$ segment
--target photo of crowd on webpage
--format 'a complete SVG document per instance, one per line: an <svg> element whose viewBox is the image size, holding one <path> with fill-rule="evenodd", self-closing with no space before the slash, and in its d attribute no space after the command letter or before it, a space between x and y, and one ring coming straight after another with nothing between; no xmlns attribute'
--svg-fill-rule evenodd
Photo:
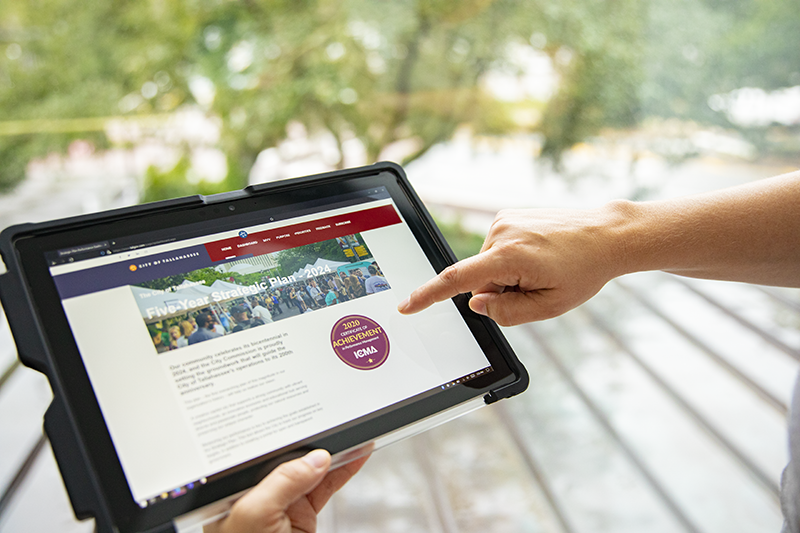
<svg viewBox="0 0 800 533"><path fill-rule="evenodd" d="M180 275L150 281L131 287L155 349L159 354L322 309L392 289L359 233L264 255L229 262L216 267L197 270Z"/></svg>

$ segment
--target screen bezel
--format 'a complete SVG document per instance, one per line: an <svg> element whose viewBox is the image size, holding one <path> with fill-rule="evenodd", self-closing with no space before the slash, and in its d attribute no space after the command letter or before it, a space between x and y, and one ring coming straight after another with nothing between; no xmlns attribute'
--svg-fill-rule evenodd
<svg viewBox="0 0 800 533"><path fill-rule="evenodd" d="M14 244L37 319L50 355L50 379L55 380L73 419L115 525L122 531L135 531L150 528L254 485L287 455L320 447L335 453L373 440L385 434L490 392L519 378L516 359L494 323L469 311L465 295L454 299L458 309L493 368L493 372L464 384L460 384L422 399L402 402L248 462L247 466L220 479L210 478L208 483L180 497L142 508L135 503L84 365L69 326L44 256L46 252L98 241L194 224L218 224L213 234L228 222L234 228L240 215L258 213L305 201L314 201L352 191L361 191L382 186L387 188L396 206L434 270L438 273L452 263L453 257L424 209L403 177L388 169L377 169L310 179L302 178L245 190L248 195L212 203L201 202L178 205L153 206L153 210L122 216L113 214L86 222L70 222L18 235Z"/></svg>

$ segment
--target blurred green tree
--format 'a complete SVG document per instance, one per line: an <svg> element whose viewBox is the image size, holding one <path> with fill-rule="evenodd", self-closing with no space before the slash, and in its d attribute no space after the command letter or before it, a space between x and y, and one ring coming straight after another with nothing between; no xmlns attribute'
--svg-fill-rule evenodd
<svg viewBox="0 0 800 533"><path fill-rule="evenodd" d="M189 166L185 157L169 172L150 169L146 199L243 187L258 153L286 138L289 123L300 122L310 133L327 132L339 148L338 166L343 165L343 144L352 137L362 141L369 163L396 141L406 141L413 147L406 160L415 159L466 123L478 133L500 134L522 127L512 119L513 105L498 101L483 88L484 74L507 63L509 44L537 47L551 58L560 80L558 91L545 107L537 129L545 135L544 154L557 161L565 149L607 127L630 127L649 116L685 118L728 125L726 115L709 109L708 96L744 86L771 88L800 84L800 13L794 0L664 0L659 2L644 0L403 0L380 2L373 0L253 0L237 2L166 0L109 3L96 0L32 0L0 3L0 190L9 188L23 179L28 161L52 152L63 153L74 139L87 139L100 149L108 146L103 117L170 113L187 104L198 106L221 121L220 147L227 158L227 178L220 184L191 185L186 179Z"/></svg>
<svg viewBox="0 0 800 533"><path fill-rule="evenodd" d="M541 25L541 33L531 38L531 42L544 50L551 58L561 78L561 87L546 108L541 126L545 141L542 152L557 162L566 149L596 133L603 127L631 127L641 119L641 107L639 89L643 81L643 44L646 38L649 2L638 0L610 0L606 2L594 2L583 0L568 0L556 3L538 0L535 3Z"/></svg>
<svg viewBox="0 0 800 533"><path fill-rule="evenodd" d="M40 0L27 3L3 3L0 7L0 41L6 42L6 55L0 59L0 121L64 119L171 112L183 104L197 104L222 120L221 147L228 158L228 176L218 189L242 188L258 153L285 138L288 123L301 122L310 132L328 131L340 147L348 137L361 139L370 161L375 161L384 147L400 139L415 139L417 157L436 143L448 138L459 124L473 123L481 130L505 131L512 123L504 118L505 109L482 91L476 82L491 64L501 59L510 35L504 25L516 3L474 0L458 3L425 1L388 3L323 0L296 2L274 0L194 3L175 0L113 4L67 0ZM0 136L0 187L8 188L23 178L26 161L53 151L62 152L75 138L87 138L102 148L108 143L101 128L96 131L51 132L25 136ZM147 176L148 200L187 192L175 177L188 169L185 159L167 173L152 169Z"/></svg>

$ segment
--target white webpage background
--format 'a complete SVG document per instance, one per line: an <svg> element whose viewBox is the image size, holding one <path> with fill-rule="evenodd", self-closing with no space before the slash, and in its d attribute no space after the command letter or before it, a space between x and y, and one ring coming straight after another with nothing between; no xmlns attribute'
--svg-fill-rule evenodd
<svg viewBox="0 0 800 533"><path fill-rule="evenodd" d="M388 291L185 348L175 352L157 355L129 287L121 287L65 300L63 304L135 500L144 500L349 420L381 408L487 366L485 358L451 301L441 303L418 315L406 317L396 312L396 305L415 288L435 274L405 223L361 233L393 289ZM287 344L296 353L278 362L287 370L281 380L288 383L302 379L310 387L304 403L316 396L325 408L311 427L300 426L283 433L273 442L258 442L242 448L223 465L208 463L184 414L183 404L165 367L166 361L193 359L239 345L251 337L269 337L280 332L288 333ZM338 319L351 313L371 317L387 331L391 347L387 362L375 370L365 371L351 368L336 358L330 343L330 330ZM281 408L292 410L293 404Z"/></svg>

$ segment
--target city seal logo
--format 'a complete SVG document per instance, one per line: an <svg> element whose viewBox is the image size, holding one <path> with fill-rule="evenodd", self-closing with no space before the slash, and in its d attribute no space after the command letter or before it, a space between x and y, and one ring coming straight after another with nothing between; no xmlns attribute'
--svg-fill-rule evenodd
<svg viewBox="0 0 800 533"><path fill-rule="evenodd" d="M245 231L243 230L238 233L239 237L243 238L243 239L247 237L248 235L249 234Z"/></svg>
<svg viewBox="0 0 800 533"><path fill-rule="evenodd" d="M341 361L351 367L361 370L372 370L382 365L388 359L390 343L385 331L378 323L367 317L360 315L349 315L338 320L331 331L331 338L332 348Z"/></svg>

